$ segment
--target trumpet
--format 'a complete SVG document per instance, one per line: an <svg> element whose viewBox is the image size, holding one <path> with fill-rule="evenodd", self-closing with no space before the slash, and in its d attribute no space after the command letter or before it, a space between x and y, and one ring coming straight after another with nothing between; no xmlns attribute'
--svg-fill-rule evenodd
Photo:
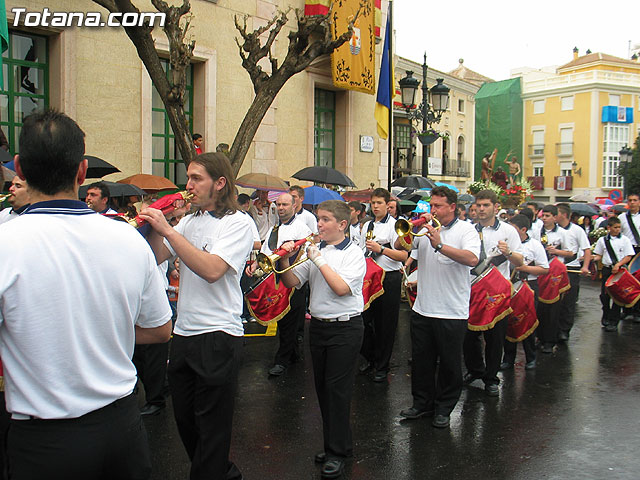
<svg viewBox="0 0 640 480"><path fill-rule="evenodd" d="M270 255L267 255L263 253L258 253L256 260L258 264L259 268L262 272L262 274L267 274L274 272L278 274L281 274L299 265L308 260L308 256L303 258L297 262L282 270L277 270L276 265L279 260L289 252L283 248L279 248ZM313 235L308 236L308 237L298 240L294 243L294 248L298 248L308 243L313 243Z"/></svg>
<svg viewBox="0 0 640 480"><path fill-rule="evenodd" d="M0 195L0 203L1 203L8 199L12 194L13 193L6 193L8 194Z"/></svg>
<svg viewBox="0 0 640 480"><path fill-rule="evenodd" d="M413 233L413 228L421 226L425 224L427 220L423 217L408 221L404 219L400 219L396 221L394 228L399 237L403 238L408 235L412 237L421 236L427 235L425 234ZM432 220L435 225L436 230L439 230L441 228L441 224L435 216L433 216Z"/></svg>

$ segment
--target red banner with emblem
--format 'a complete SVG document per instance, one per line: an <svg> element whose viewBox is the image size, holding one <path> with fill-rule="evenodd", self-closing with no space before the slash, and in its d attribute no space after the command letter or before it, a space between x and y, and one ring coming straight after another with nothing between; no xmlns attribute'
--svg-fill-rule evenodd
<svg viewBox="0 0 640 480"><path fill-rule="evenodd" d="M284 286L283 282L276 281L276 276L273 272L267 276L251 291L245 295L245 301L251 315L262 325L267 325L272 322L276 322L285 316L290 310L290 299L293 294L293 290Z"/></svg>
<svg viewBox="0 0 640 480"><path fill-rule="evenodd" d="M511 304L512 312L508 319L508 323L506 339L511 342L519 342L525 339L534 332L539 324L535 307L535 294L526 281L514 290L511 299Z"/></svg>
<svg viewBox="0 0 640 480"><path fill-rule="evenodd" d="M372 258L368 257L366 260L366 271L363 283L362 291L364 302L364 310L367 310L373 301L384 293L383 283L385 276L385 272Z"/></svg>
<svg viewBox="0 0 640 480"><path fill-rule="evenodd" d="M489 330L494 327L496 323L509 315L513 311L510 305L511 295L511 284L499 271L496 267L492 266L473 281L471 289L470 306L468 325L468 330L479 331Z"/></svg>
<svg viewBox="0 0 640 480"><path fill-rule="evenodd" d="M561 294L570 289L569 279L566 267L556 256L549 263L549 274L538 276L538 285L539 287L538 300L547 304L552 304L560 300Z"/></svg>

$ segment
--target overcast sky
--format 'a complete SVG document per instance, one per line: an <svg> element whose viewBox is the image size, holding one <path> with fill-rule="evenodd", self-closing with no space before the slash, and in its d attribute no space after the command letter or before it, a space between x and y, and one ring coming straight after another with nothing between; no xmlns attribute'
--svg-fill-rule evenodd
<svg viewBox="0 0 640 480"><path fill-rule="evenodd" d="M394 0L393 15L396 43L394 49L397 55L422 63L423 53L427 52L427 65L446 73L458 67L458 58L463 58L466 67L496 80L509 79L511 69L524 66L536 68L567 63L573 59L572 49L577 46L582 56L587 50L628 58L629 39L635 45L640 43L640 30L637 21L640 2L636 0L610 0L606 2L590 0L538 0L531 2L496 0L485 1L457 0L452 2L417 0ZM440 13L433 12L437 5L441 7Z"/></svg>

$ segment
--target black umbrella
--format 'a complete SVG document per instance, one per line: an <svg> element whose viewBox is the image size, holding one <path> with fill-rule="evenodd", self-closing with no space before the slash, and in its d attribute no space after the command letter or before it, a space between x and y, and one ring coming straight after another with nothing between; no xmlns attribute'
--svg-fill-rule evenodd
<svg viewBox="0 0 640 480"><path fill-rule="evenodd" d="M597 214L599 212L595 208L587 204L583 203L576 202L574 203L569 203L572 212L578 213L579 215L586 216L592 216Z"/></svg>
<svg viewBox="0 0 640 480"><path fill-rule="evenodd" d="M392 182L391 186L398 186L414 188L420 189L427 188L434 188L438 185L432 180L421 176L415 175L408 176L403 176L399 178Z"/></svg>
<svg viewBox="0 0 640 480"><path fill-rule="evenodd" d="M312 167L307 167L293 174L292 177L297 179L332 185L338 185L350 187L356 187L353 181L343 173L333 168L326 166L310 166Z"/></svg>
<svg viewBox="0 0 640 480"><path fill-rule="evenodd" d="M5 148L0 148L0 162L5 163L12 161L14 157L7 151L3 149Z"/></svg>
<svg viewBox="0 0 640 480"><path fill-rule="evenodd" d="M101 178L109 174L114 173L120 172L120 170L106 161L94 156L86 155L83 157L88 160L87 178Z"/></svg>
<svg viewBox="0 0 640 480"><path fill-rule="evenodd" d="M475 201L475 197L473 195L465 193L458 195L458 202L461 203L472 203Z"/></svg>
<svg viewBox="0 0 640 480"><path fill-rule="evenodd" d="M616 204L612 206L610 210L614 211L618 213L626 212L628 209L628 208L627 204L623 203L619 203L621 204Z"/></svg>
<svg viewBox="0 0 640 480"><path fill-rule="evenodd" d="M124 184L113 182L105 181L101 181L108 187L110 197L131 196L141 196L146 195L146 192L140 188L134 185L130 184ZM79 192L79 198L85 198L88 189L91 184L87 184L80 187Z"/></svg>

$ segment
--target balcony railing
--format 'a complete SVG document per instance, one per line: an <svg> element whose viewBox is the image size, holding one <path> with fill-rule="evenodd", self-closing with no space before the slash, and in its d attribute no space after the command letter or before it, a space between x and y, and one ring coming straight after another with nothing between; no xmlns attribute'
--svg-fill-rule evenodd
<svg viewBox="0 0 640 480"><path fill-rule="evenodd" d="M574 143L572 142L566 142L564 143L556 143L556 155L561 157L572 156L574 155L573 149Z"/></svg>
<svg viewBox="0 0 640 480"><path fill-rule="evenodd" d="M470 161L451 160L447 162L445 168L444 175L449 176L468 178L470 177Z"/></svg>
<svg viewBox="0 0 640 480"><path fill-rule="evenodd" d="M529 157L533 158L538 157L544 157L544 150L545 144L531 144L533 145L528 145L528 153Z"/></svg>

